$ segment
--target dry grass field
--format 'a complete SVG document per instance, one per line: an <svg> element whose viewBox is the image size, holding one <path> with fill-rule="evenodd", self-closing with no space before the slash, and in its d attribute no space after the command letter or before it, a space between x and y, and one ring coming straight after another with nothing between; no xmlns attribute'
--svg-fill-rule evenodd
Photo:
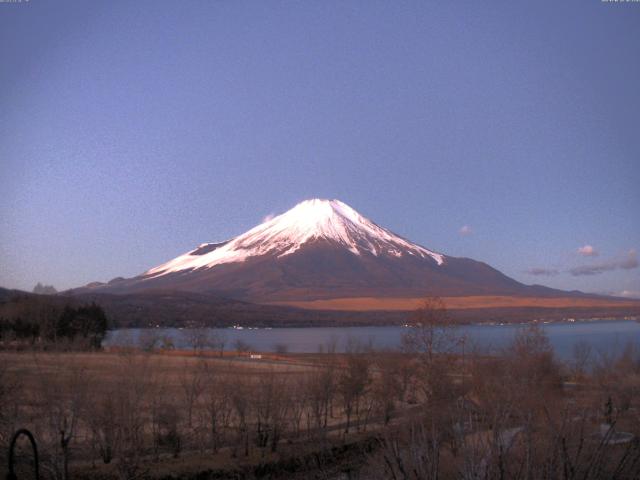
<svg viewBox="0 0 640 480"><path fill-rule="evenodd" d="M206 355L196 355L187 351L170 351L161 353L142 353L70 352L66 353L28 352L0 352L0 362L4 365L7 375L21 380L21 384L26 394L35 394L38 384L43 377L58 378L73 374L81 373L83 379L88 384L97 383L107 391L113 390L125 376L136 373L130 369L143 369L148 378L162 379L165 396L175 396L179 395L180 383L186 372L192 372L197 368L214 370L221 375L255 376L266 372L293 377L307 374L313 368L302 360L272 360L266 357L263 361L254 360L229 353L223 358L219 358L216 352Z"/></svg>
<svg viewBox="0 0 640 480"><path fill-rule="evenodd" d="M462 296L460 297L442 297L442 300L450 310L464 309L493 308L526 307L539 307L554 308L625 307L640 308L640 302L635 300L596 298L554 297L526 297L504 296ZM343 298L303 301L275 302L274 305L283 305L316 310L361 311L411 311L417 309L424 303L424 297L412 298L388 298L359 297L355 298Z"/></svg>
<svg viewBox="0 0 640 480"><path fill-rule="evenodd" d="M40 451L42 478L55 480L80 479L342 479L346 475L374 480L391 478L422 479L510 478L518 480L555 478L597 480L603 478L636 479L640 470L640 348L632 345L618 355L597 357L583 347L565 364L558 363L542 330L533 327L522 332L505 351L490 357L470 354L463 358L444 353L459 341L452 332L428 324L412 329L404 352L375 352L356 345L347 353L265 355L256 359L237 352L206 352L129 350L94 352L46 351L0 351L0 472L6 469L6 445L12 432L25 426L35 434ZM30 475L29 455L23 447L18 455L20 473Z"/></svg>
<svg viewBox="0 0 640 480"><path fill-rule="evenodd" d="M142 473L147 477L159 477L175 469L185 474L214 469L227 472L250 470L294 456L304 458L305 452L332 448L337 440L341 449L347 441L358 441L361 428L372 428L377 421L373 402L380 398L364 390L376 375L371 356L355 362L359 367L353 375L346 370L350 362L342 355L263 355L258 360L236 352L228 352L221 358L217 352L170 351L150 353L131 349L111 352L0 352L1 396L5 406L0 421L0 439L4 445L13 429L28 427L38 440L46 478L67 478L65 471L73 472L71 478L133 478ZM344 401L339 400L338 391L353 388ZM63 448L61 438L68 438L68 443ZM348 380L358 384L349 387Z"/></svg>

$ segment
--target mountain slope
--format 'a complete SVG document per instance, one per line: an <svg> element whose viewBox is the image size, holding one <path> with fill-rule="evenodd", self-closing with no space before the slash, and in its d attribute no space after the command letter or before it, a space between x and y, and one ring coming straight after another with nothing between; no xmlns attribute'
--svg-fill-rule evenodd
<svg viewBox="0 0 640 480"><path fill-rule="evenodd" d="M281 259L298 251L304 246L319 241L326 241L357 256L365 254L399 257L409 255L421 258L430 258L439 265L443 263L443 255L431 251L410 242L377 225L364 217L347 205L337 200L324 200L315 199L304 201L285 213L270 220L227 242L201 245L196 249L148 271L145 275L151 277L193 269L210 268L221 264L242 262L250 258L268 255Z"/></svg>
<svg viewBox="0 0 640 480"><path fill-rule="evenodd" d="M486 264L470 259L447 256L411 242L374 223L340 201L315 199L302 202L283 214L265 222L237 237L221 243L205 243L195 249L131 279L116 279L106 284L97 284L88 289L79 289L78 293L89 290L111 293L130 293L155 290L180 291L219 295L257 302L296 301L356 297L415 297L428 295L451 296L486 295L544 296L565 296L569 293L538 286L525 286Z"/></svg>

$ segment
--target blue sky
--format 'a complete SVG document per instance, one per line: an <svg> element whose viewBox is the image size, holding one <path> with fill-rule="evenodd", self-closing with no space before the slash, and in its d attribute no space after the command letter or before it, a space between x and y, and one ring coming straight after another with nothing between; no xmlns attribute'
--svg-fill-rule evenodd
<svg viewBox="0 0 640 480"><path fill-rule="evenodd" d="M33 0L0 5L0 284L29 290L38 281L66 288L120 276L132 276L205 242L221 240L244 232L269 214L283 212L305 198L339 198L383 226L431 249L485 261L520 281L588 291L640 294L640 271L636 252L640 250L640 89L640 4L592 1L470 2L178 2L144 1L78 2Z"/></svg>

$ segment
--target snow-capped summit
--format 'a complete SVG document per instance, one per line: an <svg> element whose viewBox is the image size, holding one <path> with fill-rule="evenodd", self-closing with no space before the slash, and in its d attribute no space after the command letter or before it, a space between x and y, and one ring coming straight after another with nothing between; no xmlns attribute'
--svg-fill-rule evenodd
<svg viewBox="0 0 640 480"><path fill-rule="evenodd" d="M386 322L395 317L385 310L414 309L417 301L426 296L455 297L486 297L487 305L504 297L532 297L536 303L542 297L577 297L585 295L578 292L565 292L538 285L524 285L482 262L438 253L411 242L378 225L339 200L310 199L302 202L275 218L270 218L242 235L219 243L205 243L170 261L132 278L116 278L107 283L96 282L65 292L69 295L88 295L93 300L100 298L129 321L150 323L149 314L181 323L224 324L249 321L262 325L280 324L290 322L329 325L338 318L342 321ZM337 318L332 311L305 311L305 309L378 310L359 317L359 312L341 312ZM469 319L476 318L476 308L472 307L464 312ZM469 298L469 302L485 305L485 299ZM283 309L281 305L293 306L296 310Z"/></svg>
<svg viewBox="0 0 640 480"><path fill-rule="evenodd" d="M339 200L312 199L301 202L288 211L257 226L243 234L221 243L205 243L182 255L135 277L88 288L92 292L101 291L117 294L127 294L144 291L172 292L177 291L216 295L255 302L272 302L342 298L415 297L427 295L453 296L464 295L496 295L527 294L529 288L483 263L471 259L446 256L411 242L378 225Z"/></svg>
<svg viewBox="0 0 640 480"><path fill-rule="evenodd" d="M367 254L400 257L407 255L432 259L438 266L444 262L444 256L412 243L377 225L340 200L311 199L301 202L288 211L257 226L245 233L228 241L217 244L202 244L198 248L146 272L145 276L154 277L180 271L207 268L226 263L242 262L251 257L273 255L279 258L289 255L299 250L305 244L316 241L326 241L346 249L355 255Z"/></svg>

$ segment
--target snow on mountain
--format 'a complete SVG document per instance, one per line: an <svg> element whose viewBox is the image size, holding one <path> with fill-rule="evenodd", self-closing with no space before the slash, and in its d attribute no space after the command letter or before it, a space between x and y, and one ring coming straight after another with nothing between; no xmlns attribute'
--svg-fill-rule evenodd
<svg viewBox="0 0 640 480"><path fill-rule="evenodd" d="M256 257L269 254L281 258L296 252L306 243L316 240L325 240L347 249L355 255L371 254L375 256L387 256L399 258L409 256L431 259L438 265L445 263L445 256L408 241L379 226L339 200L310 199L302 202L283 214L278 216L255 227L244 234L222 243L206 243L191 251L144 273L145 278L153 278L176 272L210 268L217 265L244 261L251 257Z"/></svg>
<svg viewBox="0 0 640 480"><path fill-rule="evenodd" d="M526 296L536 295L555 296L567 293L538 286L527 286L509 277L487 264L469 258L446 256L413 243L374 223L340 201L312 199L302 202L280 216L270 219L241 235L221 243L204 243L191 251L138 276L126 279L115 279L107 284L90 285L77 289L74 293L134 294L140 292L184 292L225 297L255 303L290 302L348 298L418 298L426 295L449 296L509 295Z"/></svg>

